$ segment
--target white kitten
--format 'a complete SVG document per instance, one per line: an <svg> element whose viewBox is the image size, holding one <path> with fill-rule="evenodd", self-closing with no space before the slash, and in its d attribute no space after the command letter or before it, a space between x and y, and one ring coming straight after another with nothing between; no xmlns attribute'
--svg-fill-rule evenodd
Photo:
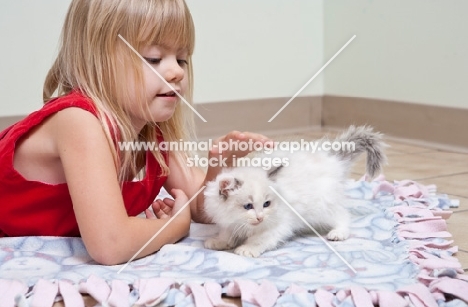
<svg viewBox="0 0 468 307"><path fill-rule="evenodd" d="M318 232L326 235L329 240L345 240L349 235L350 217L348 211L341 205L346 201L344 184L352 161L363 152L367 152L367 172L371 177L380 170L386 158L382 150L384 145L381 139L381 134L373 132L371 127L351 127L333 141L355 142L355 151L322 152L298 151L293 153L276 151L271 155L261 154L262 158L278 157L287 163L269 170L253 167L242 167L226 169L213 181L209 182L205 190L205 212L220 229L218 237L205 240L205 248L219 250L234 249L236 254L252 257L257 257L265 251L273 249L296 234L312 232L310 228L298 217L288 204ZM277 191L287 203L277 196L270 187Z"/></svg>

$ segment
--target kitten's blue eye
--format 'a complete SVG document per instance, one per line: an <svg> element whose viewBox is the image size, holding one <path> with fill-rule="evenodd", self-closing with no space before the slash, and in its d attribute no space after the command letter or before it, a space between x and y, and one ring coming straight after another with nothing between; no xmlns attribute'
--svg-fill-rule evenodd
<svg viewBox="0 0 468 307"><path fill-rule="evenodd" d="M270 201L266 201L263 205L264 208L269 207L271 202Z"/></svg>
<svg viewBox="0 0 468 307"><path fill-rule="evenodd" d="M244 205L244 209L248 210L253 209L253 205L250 203Z"/></svg>

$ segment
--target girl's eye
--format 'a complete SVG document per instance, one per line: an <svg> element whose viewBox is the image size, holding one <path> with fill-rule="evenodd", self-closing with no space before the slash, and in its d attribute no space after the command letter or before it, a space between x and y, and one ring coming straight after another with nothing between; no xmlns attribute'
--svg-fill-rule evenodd
<svg viewBox="0 0 468 307"><path fill-rule="evenodd" d="M270 201L266 201L263 205L264 208L265 206L265 208L270 206Z"/></svg>
<svg viewBox="0 0 468 307"><path fill-rule="evenodd" d="M160 58L148 58L144 57L145 60L150 64L158 64L162 61L161 60Z"/></svg>
<svg viewBox="0 0 468 307"><path fill-rule="evenodd" d="M244 209L249 210L253 209L253 205L250 203L244 205Z"/></svg>
<svg viewBox="0 0 468 307"><path fill-rule="evenodd" d="M188 61L183 59L178 59L177 61L179 65L179 66L183 67L187 65L188 65Z"/></svg>

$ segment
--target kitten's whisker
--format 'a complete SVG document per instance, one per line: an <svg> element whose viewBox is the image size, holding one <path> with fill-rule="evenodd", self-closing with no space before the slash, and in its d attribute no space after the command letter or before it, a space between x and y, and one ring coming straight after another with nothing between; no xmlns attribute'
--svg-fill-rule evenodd
<svg viewBox="0 0 468 307"><path fill-rule="evenodd" d="M327 245L328 249L329 247L349 268L355 273L353 274L357 274L357 272L335 249L329 244L327 240L326 240L298 213L275 189L271 186L268 187L288 206L305 224Z"/></svg>
<svg viewBox="0 0 468 307"><path fill-rule="evenodd" d="M244 235L240 232L242 231L247 227L245 226L247 225L243 224L236 223L231 235L230 239L240 237L241 237Z"/></svg>

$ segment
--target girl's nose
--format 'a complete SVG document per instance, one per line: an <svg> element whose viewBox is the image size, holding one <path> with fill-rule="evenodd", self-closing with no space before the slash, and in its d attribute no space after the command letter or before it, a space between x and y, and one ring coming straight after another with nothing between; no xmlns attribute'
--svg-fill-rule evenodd
<svg viewBox="0 0 468 307"><path fill-rule="evenodd" d="M177 82L181 81L184 77L185 73L184 69L179 64L176 60L169 62L164 73L164 78L165 78L167 82Z"/></svg>

